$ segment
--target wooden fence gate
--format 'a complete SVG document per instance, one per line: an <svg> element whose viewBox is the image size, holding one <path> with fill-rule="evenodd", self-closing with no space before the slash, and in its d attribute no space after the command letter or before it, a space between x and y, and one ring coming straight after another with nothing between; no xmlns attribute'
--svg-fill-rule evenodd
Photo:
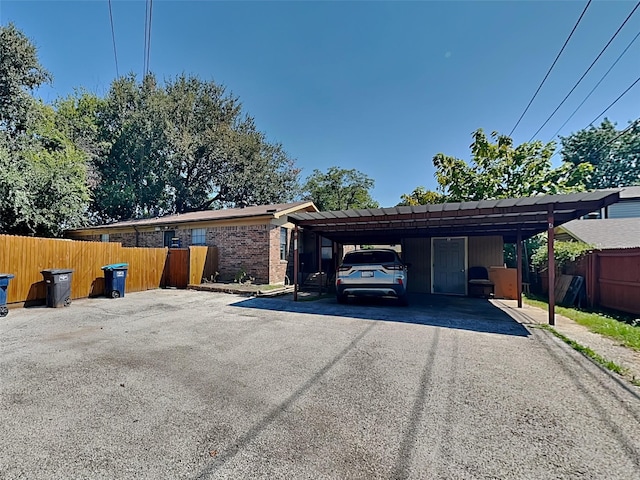
<svg viewBox="0 0 640 480"><path fill-rule="evenodd" d="M170 248L168 251L167 260L165 265L164 286L183 289L187 288L189 280L189 248Z"/></svg>

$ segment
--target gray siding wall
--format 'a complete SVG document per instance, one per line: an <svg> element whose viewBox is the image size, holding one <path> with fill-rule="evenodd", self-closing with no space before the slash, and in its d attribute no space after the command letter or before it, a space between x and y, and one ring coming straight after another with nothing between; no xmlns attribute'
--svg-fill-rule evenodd
<svg viewBox="0 0 640 480"><path fill-rule="evenodd" d="M408 272L408 292L413 293L431 293L431 238L406 238L402 244L403 259L411 265ZM503 251L503 238L499 236L491 236L489 237L469 237L467 245L468 249L468 266L484 266L488 268L492 266L502 266L504 262Z"/></svg>
<svg viewBox="0 0 640 480"><path fill-rule="evenodd" d="M640 217L640 200L634 200L630 201L623 201L613 204L608 207L608 218L631 218Z"/></svg>
<svg viewBox="0 0 640 480"><path fill-rule="evenodd" d="M431 257L430 253L431 243L431 238L408 238L403 241L402 250L402 256L404 261L411 264L408 270L408 283L407 288L410 293L430 293L431 289Z"/></svg>
<svg viewBox="0 0 640 480"><path fill-rule="evenodd" d="M503 245L503 238L500 236L491 236L487 237L468 237L468 267L479 266L489 267L492 266L501 266L504 264Z"/></svg>

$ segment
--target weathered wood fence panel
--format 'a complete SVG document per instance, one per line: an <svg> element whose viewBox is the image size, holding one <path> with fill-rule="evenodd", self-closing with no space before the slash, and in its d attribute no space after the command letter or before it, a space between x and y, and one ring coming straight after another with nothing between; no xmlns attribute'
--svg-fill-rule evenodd
<svg viewBox="0 0 640 480"><path fill-rule="evenodd" d="M605 250L591 252L589 260L589 278L587 282L587 295L591 305L600 305L604 307L634 314L640 314L640 248L633 249Z"/></svg>
<svg viewBox="0 0 640 480"><path fill-rule="evenodd" d="M104 294L104 285L102 265L116 263L129 263L129 268L126 284L126 292L132 292L158 288L161 284L161 280L168 251L163 248L131 248L123 247L118 243L106 243L0 235L0 272L14 274L15 278L11 280L8 290L8 303L25 302L41 303L46 297L46 288L41 273L43 269L66 268L74 270L71 287L73 298L81 298Z"/></svg>
<svg viewBox="0 0 640 480"><path fill-rule="evenodd" d="M217 247L208 246L189 246L190 255L189 284L200 284L203 279L212 280L218 270L218 251Z"/></svg>
<svg viewBox="0 0 640 480"><path fill-rule="evenodd" d="M189 280L189 248L169 248L167 255L167 259L164 270L162 285L166 287L182 288L183 289L187 287Z"/></svg>

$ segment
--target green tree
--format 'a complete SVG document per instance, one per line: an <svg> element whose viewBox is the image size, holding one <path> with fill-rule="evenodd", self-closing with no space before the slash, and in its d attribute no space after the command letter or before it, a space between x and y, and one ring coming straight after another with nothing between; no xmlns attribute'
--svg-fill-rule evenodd
<svg viewBox="0 0 640 480"><path fill-rule="evenodd" d="M5 26L0 26L0 130L4 131L11 139L25 132L30 122L30 117L34 110L34 100L32 90L51 80L50 74L40 65L35 47L27 37L12 24Z"/></svg>
<svg viewBox="0 0 640 480"><path fill-rule="evenodd" d="M58 103L59 112L67 119L67 126L82 142L83 147L92 158L97 186L92 207L93 218L100 221L127 218L133 218L231 206L285 202L294 199L299 192L299 170L280 144L269 142L264 134L258 131L252 118L244 114L239 100L225 93L225 88L211 81L203 81L196 77L183 75L159 85L153 75L148 75L139 83L132 74L114 81L105 99L93 99L84 94L77 94Z"/></svg>
<svg viewBox="0 0 640 480"><path fill-rule="evenodd" d="M571 165L579 165L585 163L593 165L593 172L588 176L586 184L587 188L591 189L612 188L640 184L640 122L636 121L630 125L630 129L622 134L610 120L606 119L597 127L593 126L561 138L562 146L561 153L564 161Z"/></svg>
<svg viewBox="0 0 640 480"><path fill-rule="evenodd" d="M431 190L426 190L422 185L413 190L410 194L405 194L401 195L401 201L397 206L411 206L442 203L446 201L446 197L442 194Z"/></svg>
<svg viewBox="0 0 640 480"><path fill-rule="evenodd" d="M20 149L9 149L4 135L0 145L0 232L16 234L46 236L59 236L67 229L81 226L85 219L89 198L89 191L86 181L86 172L85 155L56 126L54 109L39 103L37 112L30 112L34 119L33 124L25 133L30 142L24 141Z"/></svg>
<svg viewBox="0 0 640 480"><path fill-rule="evenodd" d="M433 159L438 183L449 201L459 201L523 197L539 194L554 194L585 190L585 177L591 169L589 164L582 163L575 165L566 163L555 169L552 168L551 159L556 146L552 141L546 145L539 141L523 143L515 148L510 137L494 132L491 135L493 142L480 129L473 133L473 142L470 147L472 156L470 165L462 160L439 153Z"/></svg>
<svg viewBox="0 0 640 480"><path fill-rule="evenodd" d="M469 164L464 160L439 153L433 157L433 161L439 192L428 191L421 187L401 197L401 205L482 200L491 199L525 197L540 194L556 194L585 190L588 177L593 168L589 163L572 164L565 161L559 168L552 168L551 159L555 149L555 143L529 142L514 147L511 137L493 132L489 139L481 128L473 133L473 142L470 146L471 152L471 160Z"/></svg>
<svg viewBox="0 0 640 480"><path fill-rule="evenodd" d="M22 32L10 25L0 28L0 232L5 233L50 236L60 235L64 229L79 226L84 221L89 195L86 179L85 155L74 144L59 125L56 112L32 96L33 89L50 80L50 76L39 63L35 48Z"/></svg>
<svg viewBox="0 0 640 480"><path fill-rule="evenodd" d="M316 168L308 178L304 187L305 196L314 202L320 211L354 209L378 208L379 204L372 199L370 192L376 182L365 174L354 169L341 169L332 165L325 174Z"/></svg>

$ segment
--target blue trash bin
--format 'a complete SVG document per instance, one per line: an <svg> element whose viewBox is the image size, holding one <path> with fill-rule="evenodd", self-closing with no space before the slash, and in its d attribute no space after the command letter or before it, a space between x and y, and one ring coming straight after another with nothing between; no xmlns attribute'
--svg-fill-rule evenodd
<svg viewBox="0 0 640 480"><path fill-rule="evenodd" d="M128 268L128 263L119 263L117 264L112 264L101 267L104 272L105 284L105 294L107 297L114 298L124 297L125 293L125 284Z"/></svg>
<svg viewBox="0 0 640 480"><path fill-rule="evenodd" d="M8 313L8 308L6 307L7 301L7 290L10 280L15 276L12 274L0 273L0 317L5 317Z"/></svg>

